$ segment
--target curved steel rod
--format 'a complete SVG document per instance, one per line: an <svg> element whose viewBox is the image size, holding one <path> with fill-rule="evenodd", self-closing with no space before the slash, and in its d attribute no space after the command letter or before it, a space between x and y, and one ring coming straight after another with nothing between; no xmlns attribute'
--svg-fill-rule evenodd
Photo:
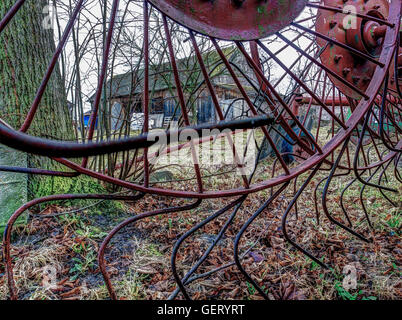
<svg viewBox="0 0 402 320"><path fill-rule="evenodd" d="M390 164L395 160L393 159L386 164L379 176L378 183L379 184L381 184L381 181L384 174L385 177L385 173ZM384 192L381 188L380 191L380 192L385 199L392 205L395 207L397 207L397 204L392 201ZM396 154L395 157L396 159Z"/></svg>
<svg viewBox="0 0 402 320"><path fill-rule="evenodd" d="M337 168L339 163L340 162L348 143L349 143L350 138L347 138L334 164L327 181L324 188L322 196L322 206L325 214L330 221L347 231L355 236L368 243L372 242L372 240L370 240L341 223L332 217L329 212L327 204L327 196L330 184Z"/></svg>
<svg viewBox="0 0 402 320"><path fill-rule="evenodd" d="M232 213L216 237L213 242L205 252L203 255L197 262L186 274L181 281L185 285L186 285L196 280L201 275L198 275L191 277L198 269L207 258L212 251L222 238L224 234L228 228L235 218L237 214L243 203L243 201L237 204ZM177 296L181 290L179 286L169 297L168 300L172 300L177 297ZM246 199L246 196L241 197ZM196 225L200 227L200 224ZM232 265L234 265L234 261L233 263ZM201 227L197 228L198 229Z"/></svg>
<svg viewBox="0 0 402 320"><path fill-rule="evenodd" d="M289 204L282 217L282 231L285 238L290 244L307 256L320 265L324 268L329 269L329 267L313 255L310 252L303 248L290 238L287 231L287 219L289 214L295 203L300 196L308 185L319 169L321 165L321 163L319 163L314 169L309 176L305 181L298 191Z"/></svg>
<svg viewBox="0 0 402 320"><path fill-rule="evenodd" d="M344 203L343 199L344 195L348 188L352 186L355 181L356 183L357 179L358 178L355 178L351 181L350 181L342 191L340 197L340 205L343 212L349 224L349 227L352 228L353 226L351 219L350 219L344 206Z"/></svg>
<svg viewBox="0 0 402 320"><path fill-rule="evenodd" d="M244 276L265 299L269 300L267 295L251 276L246 272L241 263L239 256L239 244L242 237L244 233L249 226L276 198L286 189L289 184L289 181L280 187L247 221L242 227L235 239L234 246L234 260L238 268Z"/></svg>
<svg viewBox="0 0 402 320"><path fill-rule="evenodd" d="M395 189L367 182L363 179L357 169L358 165L360 149L362 148L362 145L366 130L367 130L368 122L372 108L371 106L365 118L363 126L360 135L353 162L353 169L356 177L359 181L360 182L376 188L385 190L390 191L395 193L399 192ZM386 145L384 140L383 139L384 145Z"/></svg>
<svg viewBox="0 0 402 320"><path fill-rule="evenodd" d="M20 207L18 210L16 210L7 223L3 236L3 251L7 276L9 290L10 294L10 298L13 300L17 300L17 295L13 275L13 269L10 250L11 242L11 237L12 229L14 224L17 220L25 211L38 204L55 201L66 200L91 200L95 199L110 200L117 200L134 201L142 198L145 194L141 194L134 196L107 195L101 194L88 194L84 195L74 194L66 194L62 195L56 195L48 196L36 199L29 202Z"/></svg>
<svg viewBox="0 0 402 320"><path fill-rule="evenodd" d="M187 232L181 237L179 239L176 243L173 249L171 257L171 266L173 275L183 295L187 300L191 300L191 299L184 285L184 279L182 280L178 274L176 266L177 255L181 245L184 241L198 230L217 218L235 206L235 205L243 203L247 196L243 196L233 201L224 207L208 218L203 220L201 223L191 229Z"/></svg>
<svg viewBox="0 0 402 320"><path fill-rule="evenodd" d="M318 207L317 192L320 185L328 179L328 176L323 178L319 181L314 189L314 195L315 209L317 221L317 225L321 224L320 223L320 216ZM349 169L349 172L345 173L337 174L333 176L335 177L339 177L348 175L350 171ZM349 221L349 218L345 212L347 218Z"/></svg>
<svg viewBox="0 0 402 320"><path fill-rule="evenodd" d="M394 146L389 145L385 138L384 133L384 119L385 113L386 97L386 93L388 88L388 84L389 74L388 71L384 82L384 91L381 104L380 113L379 133L385 146L390 150L396 152L402 152L402 150L394 147ZM395 77L399 76L396 73ZM397 52L398 48L396 48Z"/></svg>
<svg viewBox="0 0 402 320"><path fill-rule="evenodd" d="M125 227L138 221L145 218L150 217L172 213L185 211L193 209L197 207L201 204L202 200L203 199L199 199L193 203L187 205L176 207L166 208L148 212L144 213L128 219L121 223L112 230L107 236L100 247L98 255L98 263L109 293L113 300L117 300L117 296L114 289L109 276L106 269L106 263L104 257L106 249L109 243L112 239L119 231Z"/></svg>
<svg viewBox="0 0 402 320"><path fill-rule="evenodd" d="M181 291L188 296L184 286L193 281L198 277L196 276L189 279L197 270L207 258L212 251L221 239L228 228L235 218L244 201L248 197L246 196L241 197L239 202L236 206L232 213L212 243L203 255L191 269L186 274L183 278L183 280L179 280L181 285L170 295L169 300L174 299L178 294ZM262 146L260 146L256 159L254 166L254 170L248 178L247 185L252 181L257 169L261 155L262 150ZM192 233L194 233L205 225L204 221L192 228ZM187 233L187 237L183 234L182 240L183 242L191 234ZM177 254L180 244L180 241L176 244L177 248L176 253ZM172 253L172 259L174 258L176 261L176 254L174 257Z"/></svg>

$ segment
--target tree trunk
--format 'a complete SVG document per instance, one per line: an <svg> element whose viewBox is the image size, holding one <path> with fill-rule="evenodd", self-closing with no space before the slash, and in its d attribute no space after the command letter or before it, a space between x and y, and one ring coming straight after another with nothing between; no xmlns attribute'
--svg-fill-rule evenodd
<svg viewBox="0 0 402 320"><path fill-rule="evenodd" d="M44 9L49 3L45 0L36 0L34 1L26 1L19 11L6 28L0 35L0 117L17 130L21 127L44 76L55 49L54 37L52 28L46 28L45 22L48 15L44 13ZM30 128L27 133L37 136L60 140L74 140L74 135L71 117L68 108L65 87L61 77L59 66L56 66ZM60 169L56 163L43 157L28 156L28 166L33 167L39 167L49 169ZM2 18L15 2L14 0L0 0L0 18ZM34 181L43 181L40 183L48 183L47 179L40 180L35 178Z"/></svg>
<svg viewBox="0 0 402 320"><path fill-rule="evenodd" d="M27 1L13 19L0 36L0 115L4 120L18 130L22 124L39 87L55 49L53 30L44 28L45 15L42 10L47 4L47 0ZM45 92L40 105L28 133L38 136L52 139L65 140L73 139L72 121L68 109L64 84L58 67L56 67ZM0 5L0 17L4 16L15 0L1 0Z"/></svg>

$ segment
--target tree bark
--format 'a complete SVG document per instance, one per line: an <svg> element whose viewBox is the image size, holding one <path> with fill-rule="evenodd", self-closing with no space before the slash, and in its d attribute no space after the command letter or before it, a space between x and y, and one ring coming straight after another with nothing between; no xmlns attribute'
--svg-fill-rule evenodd
<svg viewBox="0 0 402 320"><path fill-rule="evenodd" d="M49 3L45 0L36 0L34 1L26 1L0 36L0 117L17 130L21 127L32 104L55 50L54 30L45 25L48 14L44 13L44 9ZM27 133L33 135L50 139L65 140L74 140L74 134L71 116L68 109L65 87L58 64L54 70L32 123ZM30 176L27 184L28 199L50 194L57 191L53 189L54 181L52 177ZM27 161L28 167L55 170L63 169L61 165L45 157L27 155ZM0 19L5 15L14 3L14 0L0 0ZM10 166L16 165L10 162ZM71 182L64 180L67 184Z"/></svg>
<svg viewBox="0 0 402 320"><path fill-rule="evenodd" d="M0 36L0 117L16 129L20 128L25 118L47 69L49 63L55 50L55 46L52 28L46 28L45 22L48 15L43 12L45 7L49 2L45 0L36 0L34 1L26 1L19 11ZM66 140L74 140L71 116L68 110L65 87L61 77L59 66L56 66L28 133L33 135L51 139ZM36 167L54 168L55 164L48 159L29 156L29 166ZM0 0L0 18L4 16L14 3L14 0Z"/></svg>

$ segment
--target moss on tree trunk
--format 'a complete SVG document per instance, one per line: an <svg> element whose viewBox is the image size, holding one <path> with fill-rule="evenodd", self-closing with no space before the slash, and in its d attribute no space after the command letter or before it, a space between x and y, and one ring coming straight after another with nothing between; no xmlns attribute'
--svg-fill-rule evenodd
<svg viewBox="0 0 402 320"><path fill-rule="evenodd" d="M54 30L45 27L44 22L48 15L44 13L44 8L49 2L45 0L37 0L33 1L26 1L22 7L0 36L0 117L16 129L20 128L35 97L46 71L55 49L55 44L53 34ZM68 110L65 88L58 65L56 66L43 97L40 105L28 133L37 136L60 140L74 140L71 117ZM29 155L28 162L29 167L38 167L50 169L60 169L59 165L47 158ZM4 16L14 3L14 0L0 0L0 18ZM42 183L49 183L48 179L36 177L30 177L30 186L37 186ZM34 196L35 190L31 190L31 196Z"/></svg>

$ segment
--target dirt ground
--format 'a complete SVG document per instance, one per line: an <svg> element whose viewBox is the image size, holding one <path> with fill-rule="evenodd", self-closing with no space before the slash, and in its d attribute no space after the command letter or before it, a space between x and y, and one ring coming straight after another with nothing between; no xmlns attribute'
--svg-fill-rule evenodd
<svg viewBox="0 0 402 320"><path fill-rule="evenodd" d="M359 200L360 185L356 182L345 195L344 201L355 230L372 239L371 243L364 242L330 222L319 205L320 221L318 225L314 202L314 189L320 179L329 173L324 172L317 175L298 200L297 217L294 210L289 217L288 232L292 239L330 266L329 270L324 269L286 242L282 233L281 221L283 213L295 192L292 184L252 223L245 233L239 247L244 268L272 299L296 300L305 299L343 299L348 300L377 299L402 299L401 185L392 175L388 176L388 185L398 189L399 193L386 193L397 206L393 206L376 190L368 187L363 197L373 229L369 227ZM55 216L50 215L80 208L78 206L67 208L55 204L33 210L28 225L14 228L11 254L14 266L14 274L19 298L36 300L49 299L110 299L97 263L97 253L99 246L109 231L119 223L134 215L161 208L188 203L184 200L148 195L134 203L116 203L112 207L100 203L77 213ZM184 212L148 218L126 228L115 237L106 251L107 267L119 299L167 299L176 287L170 264L172 248L180 236L230 202L230 199L204 200L198 208ZM263 299L235 266L231 265L218 272L199 279L186 286L192 299ZM196 273L203 274L227 264L233 264L233 242L241 227L270 195L271 189L248 196L220 242ZM182 276L193 266L212 242L233 211L229 211L202 228L183 243L177 257L177 269ZM224 168L206 168L204 174L212 173L207 180L206 188L226 189L236 187L240 181ZM336 177L331 184L328 199L329 209L334 218L347 223L339 205L340 193L352 177ZM180 182L165 182L164 186L188 190L195 187L193 180L188 180L192 169L182 164L170 169L175 179L184 179ZM256 174L257 181L271 177L272 158L261 163ZM1 256L0 271L0 300L9 298L4 265ZM356 270L356 285L346 290L344 284L346 270ZM297 187L301 185L307 175L298 178ZM180 293L177 299L184 299ZM320 202L321 191L317 196ZM35 215L41 210L41 216Z"/></svg>

